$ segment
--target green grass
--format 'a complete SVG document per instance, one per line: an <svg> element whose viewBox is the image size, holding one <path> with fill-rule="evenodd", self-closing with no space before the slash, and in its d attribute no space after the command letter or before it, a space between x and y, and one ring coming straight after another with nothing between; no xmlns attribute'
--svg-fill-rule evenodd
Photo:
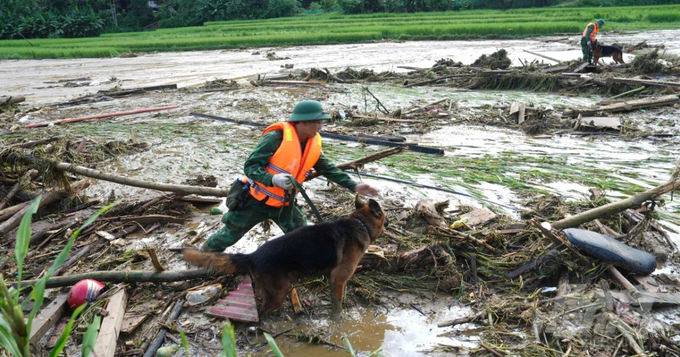
<svg viewBox="0 0 680 357"><path fill-rule="evenodd" d="M202 26L168 29L146 32L106 34L96 38L8 40L0 41L0 59L88 58L115 57L124 53L139 52L201 50L272 46L352 43L386 40L445 40L462 39L517 38L565 33L579 34L587 23L597 18L603 18L607 21L603 30L634 30L675 29L680 18L680 4L657 6L596 8L538 8L503 11L493 10L417 13L384 13L361 15L345 15L337 13L320 14L263 20L208 22Z"/></svg>

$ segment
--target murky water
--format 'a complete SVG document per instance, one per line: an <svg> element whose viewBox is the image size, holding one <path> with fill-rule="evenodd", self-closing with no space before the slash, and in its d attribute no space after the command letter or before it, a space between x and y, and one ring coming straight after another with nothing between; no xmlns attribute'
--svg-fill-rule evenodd
<svg viewBox="0 0 680 357"><path fill-rule="evenodd" d="M407 126L397 126L408 141L446 150L444 157L430 158L443 168L455 167L459 158L503 157L509 153L527 159L506 170L497 182L478 184L471 188L453 177L400 172L380 162L365 166L368 172L384 175L395 175L415 182L468 193L477 192L489 200L520 209L522 200L504 184L510 178L521 179L529 185L571 199L580 199L588 194L588 181L578 179L578 172L607 171L610 179L646 189L663 184L680 156L678 139L643 139L629 141L614 137L582 137L563 135L535 138L513 130L469 125L466 121L479 106L520 101L544 107L588 105L604 98L509 91L462 92L449 88L404 88L400 86L367 84L369 88L390 110L447 98L451 100L451 115L443 120L433 132L415 135ZM518 41L478 41L416 42L274 48L279 56L292 59L273 62L252 54L256 50L152 54L138 57L89 60L4 61L0 67L0 86L9 94L25 94L29 104L62 101L87 93L121 84L124 88L173 83L186 87L219 78L237 79L259 74L279 72L282 63L295 63L295 68L326 67L334 71L346 67L401 71L399 65L428 67L441 57L469 63L480 56L505 48L516 63L520 59L535 59L526 49L562 59L575 59L581 55L574 38ZM231 93L223 92L199 95L181 93L127 98L76 107L26 114L26 123L76 116L76 112L94 114L157 106L180 104L178 110L116 118L49 129L54 132L107 138L147 140L151 147L148 151L101 164L98 169L141 179L167 183L178 183L198 175L215 175L223 187L240 174L242 164L254 145L261 129L192 117L189 112L201 112L238 119L265 119L270 122L285 118L297 101L307 95L308 89L247 88ZM436 328L438 322L464 316L467 310L450 301L438 301L427 306L425 315L411 308L399 308L389 311L362 309L348 311L343 322L332 328L331 341L342 346L341 334L346 332L355 349L366 355L380 347L386 356L419 356L439 344L467 347L474 345L474 336L468 339L449 328ZM450 200L453 205L481 206L479 201L465 196L369 178L363 180L380 189L384 197L401 200L408 208L424 197L437 201ZM355 105L363 110L365 102L359 85L334 85L328 87L326 104L329 110ZM652 44L662 41L671 53L680 51L680 31L660 31L629 36L602 36L602 41L635 43L645 40ZM337 163L354 159L363 153L371 153L384 149L326 139L324 143L327 154ZM661 120L675 124L662 126L678 135L679 110L669 108L650 116L643 112L621 116L654 129ZM300 342L280 345L286 356L346 356L347 352ZM130 248L180 246L187 233L168 230L152 237L130 241ZM87 190L89 195L106 199L112 191L118 196L149 195L156 193L100 181ZM251 252L265 239L281 234L276 226L267 237L259 226L227 251ZM677 199L661 209L666 218L660 223L669 229L676 246L680 246L678 219L680 205ZM87 76L100 82L99 86L70 88L50 86L44 82ZM521 173L533 170L572 173L573 180L551 180L524 178ZM196 230L211 229L220 217L197 212L188 228ZM315 179L308 184L313 200L322 202L333 200L324 193L325 183ZM327 320L300 320L302 325L329 327ZM563 163L558 167L547 167L539 164L541 157ZM267 325L273 330L282 330L290 323ZM624 193L612 191L607 194L615 198L629 197ZM178 268L184 265L170 261L170 267ZM517 217L514 210L504 209L507 214ZM111 84L101 84L113 77L117 78Z"/></svg>

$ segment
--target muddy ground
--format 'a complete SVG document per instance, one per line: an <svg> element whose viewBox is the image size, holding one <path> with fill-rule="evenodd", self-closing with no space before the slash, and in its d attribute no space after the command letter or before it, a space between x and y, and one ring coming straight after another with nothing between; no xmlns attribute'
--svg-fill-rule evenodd
<svg viewBox="0 0 680 357"><path fill-rule="evenodd" d="M647 189L666 183L679 156L677 104L621 114L627 124L623 134L600 129L583 136L563 114L566 109L586 107L625 91L621 88L592 87L539 92L529 91L472 90L457 81L410 87L404 85L445 75L436 71L412 71L416 68L430 68L442 58L461 63L463 73L478 58L504 49L513 66L558 64L523 51L527 49L572 65L580 56L576 36L509 41L394 42L350 45L244 49L224 51L142 54L131 58L11 61L0 62L2 95L24 95L27 100L3 112L0 124L3 147L54 137L64 138L49 147L39 146L59 161L70 161L110 173L153 182L179 184L213 175L219 187L226 187L239 173L262 128L193 116L198 113L265 124L284 119L300 99L319 99L335 117L323 130L345 135L404 136L408 142L445 150L442 156L405 152L397 164L384 160L365 165L362 172L446 188L449 192L368 177L362 178L382 191L381 201L395 224L378 243L389 257L427 246L435 259L405 270L368 265L350 282L344 318L338 323L328 320L327 283L322 279L303 280L296 286L307 309L304 315L293 315L289 301L275 315L264 317L259 324L236 323L237 339L242 354L264 355L262 331L285 334L276 340L286 356L349 355L341 338L344 332L361 356L379 348L385 356L462 353L490 355L511 344L510 355L557 355L568 350L603 355L635 353L629 345L617 348L620 335L613 330L607 339L581 335L578 326L556 334L554 326L546 326L537 348L527 350L527 335L534 339L533 325L546 325L536 303L554 296L540 289L555 286L560 273L546 267L530 273L523 282L510 284L497 279L550 247L535 231L510 236L497 233L515 224L526 224L531 217L545 222L561 218L561 214L589 197L590 181L569 178L550 180L524 173L543 170L559 176L566 167L585 172L604 166L612 171L608 179ZM154 248L168 270L188 269L168 248L199 244L219 226L219 217L208 214L211 207L225 208L223 204L184 204L170 197L138 210L160 192L96 180L74 201L41 213L33 231L90 214L99 205L122 198L117 215L159 213L190 219L186 222L144 226L141 230L109 242L92 233L82 243L97 244L98 250L64 272L63 276L93 270L153 270L144 249ZM483 197L499 218L470 232L496 246L527 245L528 256L509 249L501 256L456 240L449 242L456 253L436 250L442 235L433 234L413 210L418 201L450 202L438 212L448 221L483 205ZM680 242L677 200L668 199L655 221L668 232L656 249L650 241L630 243L664 256L657 273L666 285L674 286L678 276L675 252ZM169 333L178 337L177 329L189 333L193 355L217 355L223 321L203 314L204 307L188 307ZM160 315L187 289L213 280L178 283L129 285L129 313ZM464 158L479 158L481 162L464 170L483 172L483 158L502 156L527 157L516 161L495 181L482 180L473 185L436 172L448 172ZM647 49L660 49L669 61L680 53L677 30L632 34L603 34L600 42L636 44L646 41ZM342 216L350 211L353 195L318 179L305 185L326 218ZM645 323L631 324L642 334L662 328L671 341L677 341L678 310L671 309L643 315ZM324 150L335 162L347 162L386 148L325 139ZM22 126L46 121L175 105L175 109L32 129ZM159 319L149 319L134 332L120 336L119 350L134 354L158 327ZM272 85L262 80L286 74L286 80L302 80L313 68L324 69L351 84L326 78L323 85ZM227 252L248 252L281 232L275 227L262 226L255 229ZM510 105L521 101L537 109L535 135L526 135L528 128L508 119ZM571 279L577 293L605 274L606 264L599 262L593 272L581 272ZM497 261L479 264L483 284L472 282L468 248ZM490 315L457 326L437 327L439 323L477 313L481 308ZM178 88L114 95L115 91L176 83ZM341 119L340 110L347 114L406 118L412 122L374 120L370 118ZM679 81L672 72L629 77ZM513 178L552 196L532 195L512 182ZM49 261L49 254L30 263L36 277ZM63 214L63 210L94 200L101 202L89 209ZM606 222L622 234L633 228L613 218ZM534 162L534 157L557 158L564 168ZM672 89L662 88L645 92L645 96L674 94ZM606 195L613 201L630 195L612 189ZM4 170L5 186L22 173ZM565 267L576 270L568 251L560 261ZM219 280L228 290L237 286L238 278ZM624 52L626 62L649 52ZM97 228L116 235L121 227L111 225ZM653 342L667 345L672 354L674 344L657 337ZM13 245L5 238L2 250L10 254ZM10 275L15 268L10 262L2 272ZM438 104L420 111L414 109L444 99ZM82 156L72 152L83 142ZM69 349L77 354L77 338ZM607 68L598 76L612 75Z"/></svg>

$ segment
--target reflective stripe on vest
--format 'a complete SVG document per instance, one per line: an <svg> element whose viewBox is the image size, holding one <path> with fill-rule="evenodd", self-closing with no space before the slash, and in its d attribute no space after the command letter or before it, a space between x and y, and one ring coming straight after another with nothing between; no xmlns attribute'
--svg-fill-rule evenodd
<svg viewBox="0 0 680 357"><path fill-rule="evenodd" d="M598 33L599 29L596 23L591 23L587 25L584 31L582 36L585 37L587 36L588 29L591 25L593 26L593 30L590 35L590 39L591 41L595 41L597 33Z"/></svg>
<svg viewBox="0 0 680 357"><path fill-rule="evenodd" d="M321 153L321 137L318 133L315 137L308 140L303 153L300 142L293 124L285 122L283 123L275 123L264 130L262 135L274 130L283 130L283 139L281 144L268 163L265 167L265 171L272 174L287 173L295 177L298 182L302 183L309 176L309 172L317 162ZM266 186L262 183L248 178L247 179L251 186L250 192L253 197L260 201L266 200L267 205L275 207L280 207L289 203L286 200L286 192L281 188L274 186Z"/></svg>

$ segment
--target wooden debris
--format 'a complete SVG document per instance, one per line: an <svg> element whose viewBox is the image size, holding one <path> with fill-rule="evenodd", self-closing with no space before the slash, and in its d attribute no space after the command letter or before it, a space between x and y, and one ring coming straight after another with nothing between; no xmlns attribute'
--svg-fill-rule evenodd
<svg viewBox="0 0 680 357"><path fill-rule="evenodd" d="M93 351L94 355L98 357L114 357L116 350L117 342L125 313L125 309L127 304L127 295L125 289L121 289L113 295L107 304L106 307L108 314L103 318L101 327Z"/></svg>
<svg viewBox="0 0 680 357"><path fill-rule="evenodd" d="M579 66L572 71L573 73L577 73L581 72L584 68L588 67L590 64L586 62L587 63L584 63Z"/></svg>
<svg viewBox="0 0 680 357"><path fill-rule="evenodd" d="M490 221L496 218L496 214L489 209L485 207L477 209L465 214L461 215L460 218L462 219L469 218L468 226L473 226L482 225L489 221Z"/></svg>
<svg viewBox="0 0 680 357"><path fill-rule="evenodd" d="M553 67L548 67L541 70L541 72L546 73L561 72L568 69L570 67L568 66L551 66Z"/></svg>
<svg viewBox="0 0 680 357"><path fill-rule="evenodd" d="M25 128L32 128L43 127L47 126L51 124L53 125L64 124L83 121L88 120L104 118L142 113L146 112L167 110L171 109L175 109L180 106L174 106L158 107L152 108L140 109L129 111L112 113L95 115L83 117L74 118L59 120L51 122L45 122L26 125Z"/></svg>
<svg viewBox="0 0 680 357"><path fill-rule="evenodd" d="M137 329L151 314L130 313L126 313L124 316L120 332L127 334L131 333Z"/></svg>
<svg viewBox="0 0 680 357"><path fill-rule="evenodd" d="M437 211L434 202L430 200L420 200L416 205L414 209L415 213L419 215L424 219L431 225L439 227L449 227L446 221Z"/></svg>
<svg viewBox="0 0 680 357"><path fill-rule="evenodd" d="M319 82L295 81L291 81L271 80L267 80L260 83L264 84L285 85L306 85L319 86L323 84Z"/></svg>
<svg viewBox="0 0 680 357"><path fill-rule="evenodd" d="M558 63L562 62L560 60L537 53L530 51L529 51L525 49L524 52L526 52L542 58L544 58Z"/></svg>
<svg viewBox="0 0 680 357"><path fill-rule="evenodd" d="M354 114L349 114L348 116L352 118L367 119L374 119L382 121L391 122L417 123L423 123L423 121L416 120L410 119L402 119L386 117L373 116Z"/></svg>
<svg viewBox="0 0 680 357"><path fill-rule="evenodd" d="M617 84L617 83L633 85L656 86L672 87L676 88L680 87L680 82L670 82L653 80L649 80L628 78L607 78L607 83L610 84Z"/></svg>
<svg viewBox="0 0 680 357"><path fill-rule="evenodd" d="M214 276L209 270L203 269L195 269L193 270L156 272L154 271L95 271L61 277L56 277L48 279L46 283L46 288L70 286L84 279L94 279L101 282L152 282L157 283L199 279ZM34 285L38 280L22 281L22 287Z"/></svg>
<svg viewBox="0 0 680 357"><path fill-rule="evenodd" d="M676 190L680 187L680 179L674 181L643 192L626 199L604 205L557 221L552 223L552 229L561 229L575 227L583 223L588 222L605 215L624 211L629 208L638 206L649 200L653 199L663 194Z"/></svg>
<svg viewBox="0 0 680 357"><path fill-rule="evenodd" d="M155 249L151 248L146 249L146 250L149 255L149 256L156 271L160 272L165 271L165 269L160 262L157 257Z"/></svg>
<svg viewBox="0 0 680 357"><path fill-rule="evenodd" d="M30 335L29 339L31 344L37 343L49 329L53 327L58 321L67 307L66 303L69 296L69 293L61 293L48 305L44 306L37 316L35 318L31 327Z"/></svg>
<svg viewBox="0 0 680 357"><path fill-rule="evenodd" d="M670 106L680 102L680 97L677 95L665 95L665 96L635 99L607 105L583 108L573 108L564 111L563 115L574 117L580 114L585 115L592 115L598 112L625 112L648 108L664 106Z"/></svg>
<svg viewBox="0 0 680 357"><path fill-rule="evenodd" d="M30 183L31 180L37 175L38 171L34 169L29 169L23 176L12 188L8 194L4 196L0 202L0 209L2 209L9 203L16 193Z"/></svg>
<svg viewBox="0 0 680 357"><path fill-rule="evenodd" d="M25 213L28 209L30 202L26 202L24 207L9 218L0 225L0 236L1 236L18 226ZM45 195L41 200L38 207L45 207L64 198L68 195L66 190L55 190ZM89 186L91 181L87 179L84 179L73 183L70 187L70 192L77 192Z"/></svg>
<svg viewBox="0 0 680 357"><path fill-rule="evenodd" d="M525 119L525 115L526 107L525 103L521 103L519 106L518 115L518 124L522 124L523 123Z"/></svg>
<svg viewBox="0 0 680 357"><path fill-rule="evenodd" d="M21 95L17 95L15 96L0 96L0 106L7 105L9 105L19 103L25 101L25 97Z"/></svg>
<svg viewBox="0 0 680 357"><path fill-rule="evenodd" d="M623 120L619 117L585 117L579 114L577 120L577 128L607 128L616 130L620 131L623 124Z"/></svg>
<svg viewBox="0 0 680 357"><path fill-rule="evenodd" d="M295 314L299 314L303 312L301 304L298 295L296 288L292 288L291 293L291 301Z"/></svg>

